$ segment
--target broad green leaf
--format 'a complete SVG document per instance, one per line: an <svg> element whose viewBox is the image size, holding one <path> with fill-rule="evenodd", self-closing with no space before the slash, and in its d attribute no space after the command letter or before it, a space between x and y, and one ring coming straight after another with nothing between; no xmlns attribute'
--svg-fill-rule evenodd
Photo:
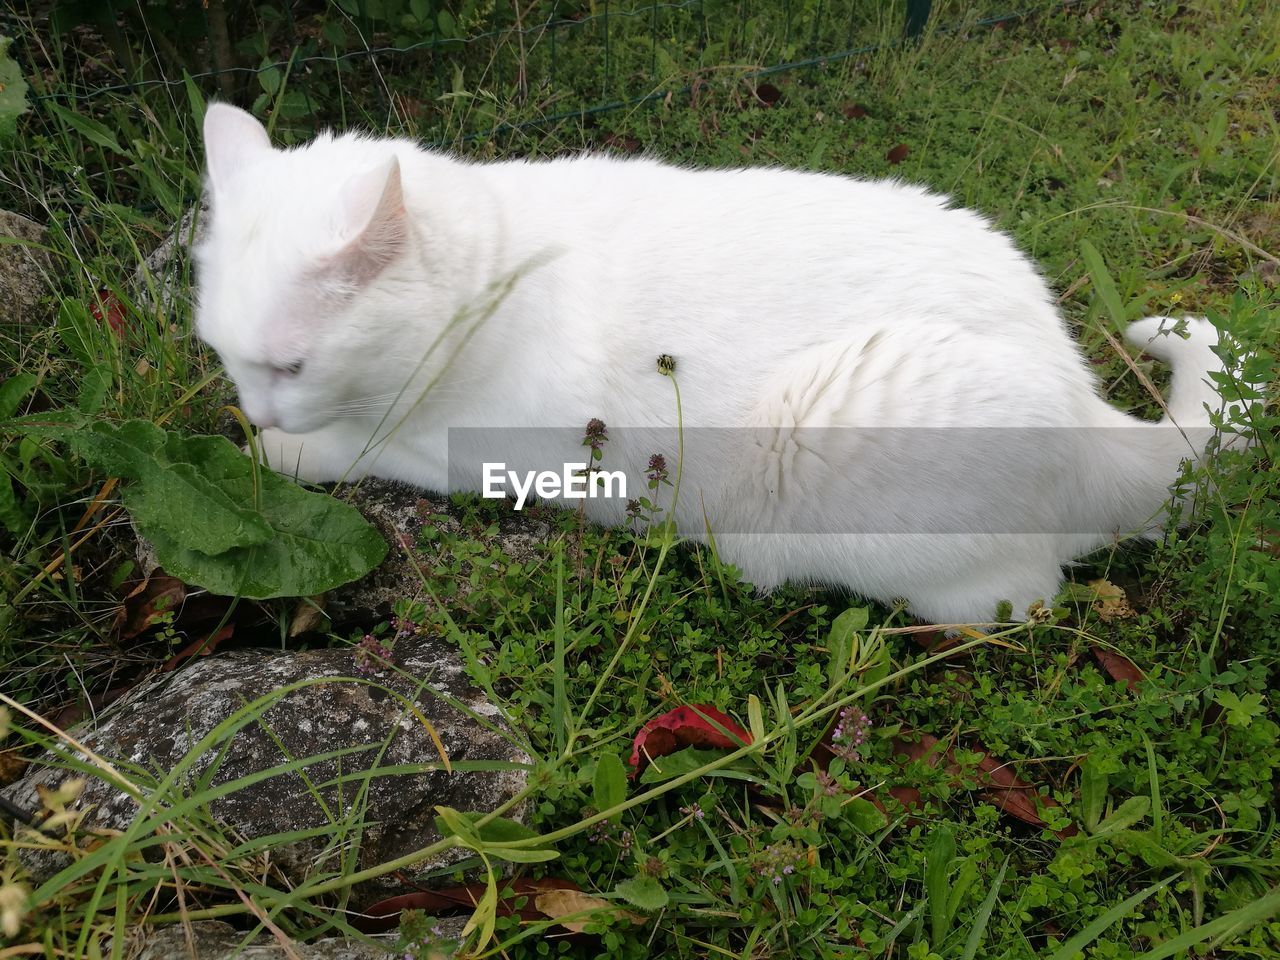
<svg viewBox="0 0 1280 960"><path fill-rule="evenodd" d="M475 828L472 818L452 808L439 805L435 807L437 814L435 821L436 828L442 836L457 836L464 844L472 849L478 849L482 843L479 834Z"/></svg>
<svg viewBox="0 0 1280 960"><path fill-rule="evenodd" d="M766 733L761 702L756 695L752 694L748 696L748 715L750 732L754 741L764 741Z"/></svg>
<svg viewBox="0 0 1280 960"><path fill-rule="evenodd" d="M2 526L15 536L21 536L28 528L31 522L31 514L15 492L13 482L7 474L0 472L0 526Z"/></svg>
<svg viewBox="0 0 1280 960"><path fill-rule="evenodd" d="M204 96L188 72L184 68L183 73L183 81L189 109L195 129L199 130L203 125L206 103Z"/></svg>
<svg viewBox="0 0 1280 960"><path fill-rule="evenodd" d="M477 903L476 908L462 930L462 937L466 938L472 931L479 929L480 933L474 949L479 950L486 946L493 935L496 923L497 889L495 877L492 870L488 871L486 891ZM437 807L438 811L446 808Z"/></svg>
<svg viewBox="0 0 1280 960"><path fill-rule="evenodd" d="M1108 785L1108 776L1100 767L1096 760L1089 758L1082 764L1080 790L1083 819L1086 829L1091 833L1095 832L1099 824L1106 800Z"/></svg>
<svg viewBox="0 0 1280 960"><path fill-rule="evenodd" d="M959 908L968 895L970 889L978 878L978 864L973 858L962 858L958 861L961 865L957 874L950 884L950 891L946 905L948 927L957 916Z"/></svg>
<svg viewBox="0 0 1280 960"><path fill-rule="evenodd" d="M669 904L669 896L667 892L655 878L648 876L637 876L619 883L615 888L614 893L640 909L651 911L661 909Z"/></svg>
<svg viewBox="0 0 1280 960"><path fill-rule="evenodd" d="M687 747L667 755L655 758L644 770L638 780L643 784L655 784L696 771L714 762L724 760L725 750ZM706 772L706 776L713 776L759 782L759 778L751 772L731 765Z"/></svg>
<svg viewBox="0 0 1280 960"><path fill-rule="evenodd" d="M1086 239L1082 239L1080 244L1082 256L1095 290L1106 309L1116 328L1122 328L1126 322L1126 314L1119 294L1101 256L1093 244Z"/></svg>
<svg viewBox="0 0 1280 960"><path fill-rule="evenodd" d="M0 37L0 144L5 143L13 138L16 130L18 118L30 109L26 97L28 87L18 65L7 52L9 46L12 42L10 38Z"/></svg>
<svg viewBox="0 0 1280 960"><path fill-rule="evenodd" d="M868 665L863 669L860 682L863 687L879 682L889 675L892 665L888 648L884 643L882 638L877 636L874 640L874 647L869 643L864 645L863 663Z"/></svg>
<svg viewBox="0 0 1280 960"><path fill-rule="evenodd" d="M379 533L352 507L324 494L308 493L287 479L265 470L260 473L261 516L273 530L268 542L242 547L235 547L215 556L180 544L159 527L139 526L153 543L158 560L168 573L217 593L260 600L288 596L313 596L361 577L384 559L388 546Z"/></svg>
<svg viewBox="0 0 1280 960"><path fill-rule="evenodd" d="M254 464L232 442L220 436L186 436L165 431L148 421L136 420L117 425L104 422L86 423L84 416L66 410L8 420L5 427L33 438L61 439L98 471L127 480L122 497L141 534L153 544L158 562L168 573L214 593L260 599L289 596L313 596L361 577L385 558L388 544L355 508L326 494L310 492L265 468L255 472Z"/></svg>
<svg viewBox="0 0 1280 960"><path fill-rule="evenodd" d="M505 817L496 817L483 825L475 827L482 842L486 844L506 844L533 839L539 836L538 832L523 824ZM461 816L473 822L483 818L487 814L467 813Z"/></svg>
<svg viewBox="0 0 1280 960"><path fill-rule="evenodd" d="M828 654L827 673L829 686L834 687L842 682L863 658L860 632L866 629L869 619L869 610L865 607L854 607L845 611L835 618L829 630L827 642ZM884 657L886 669L888 659Z"/></svg>
<svg viewBox="0 0 1280 960"><path fill-rule="evenodd" d="M111 371L107 366L95 366L85 370L82 376L77 404L79 411L87 415L97 414L101 409L107 393L110 389L113 379Z"/></svg>
<svg viewBox="0 0 1280 960"><path fill-rule="evenodd" d="M27 372L20 372L5 379L0 385L0 419L7 419L14 416L22 402L39 381L36 376Z"/></svg>
<svg viewBox="0 0 1280 960"><path fill-rule="evenodd" d="M866 834L871 835L887 826L887 816L876 807L874 803L864 797L854 797L842 805L842 813L857 829Z"/></svg>
<svg viewBox="0 0 1280 960"><path fill-rule="evenodd" d="M97 352L94 336L95 321L91 318L88 308L77 300L68 298L62 300L58 308L57 328L59 336L69 353L85 368L94 367Z"/></svg>
<svg viewBox="0 0 1280 960"><path fill-rule="evenodd" d="M950 921L948 910L949 894L949 877L956 850L953 832L949 826L939 826L934 829L926 853L925 884L928 900L931 924L931 945L936 948L940 946L947 933Z"/></svg>
<svg viewBox="0 0 1280 960"><path fill-rule="evenodd" d="M264 544L273 538L273 527L253 509L253 465L233 444L221 437L177 437L147 421L136 420L119 426L99 421L69 437L72 449L94 466L114 476L139 482L126 488L123 502L140 529L147 533L158 530L164 538L190 546L202 554L219 555L233 548Z"/></svg>
<svg viewBox="0 0 1280 960"><path fill-rule="evenodd" d="M44 107L82 137L90 142L119 154L125 152L110 129L99 121L79 114L52 101L46 101Z"/></svg>
<svg viewBox="0 0 1280 960"><path fill-rule="evenodd" d="M1142 821L1146 816L1150 808L1150 798L1144 795L1129 798L1109 816L1099 824L1093 832L1095 836L1102 837L1128 828Z"/></svg>
<svg viewBox="0 0 1280 960"><path fill-rule="evenodd" d="M627 775L622 761L616 753L606 751L597 762L593 778L593 801L598 812L609 810L625 801L627 792Z"/></svg>
<svg viewBox="0 0 1280 960"><path fill-rule="evenodd" d="M520 863L529 863L544 862L556 859L561 855L557 850L546 847L538 848L505 846L501 845L491 845L484 848L486 856L494 859Z"/></svg>
<svg viewBox="0 0 1280 960"><path fill-rule="evenodd" d="M1151 833L1126 829L1107 834L1106 840L1114 846L1138 855L1152 868L1179 868L1185 866L1183 859L1169 851L1157 841Z"/></svg>
<svg viewBox="0 0 1280 960"><path fill-rule="evenodd" d="M1216 693L1214 701L1226 711L1226 718L1230 726L1248 727L1256 718L1264 715L1266 711L1260 694L1255 692L1249 692L1242 697L1229 690L1221 690Z"/></svg>

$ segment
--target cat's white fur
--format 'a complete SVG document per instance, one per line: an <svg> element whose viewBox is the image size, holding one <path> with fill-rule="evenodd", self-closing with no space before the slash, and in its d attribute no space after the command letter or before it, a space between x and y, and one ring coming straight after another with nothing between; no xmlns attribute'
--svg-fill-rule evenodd
<svg viewBox="0 0 1280 960"><path fill-rule="evenodd" d="M220 353L272 467L314 482L372 473L433 489L480 488L482 453L449 441L448 428L485 427L507 462L545 470L582 457L581 432L592 417L610 427L603 466L624 467L637 479L660 442L674 469L670 428L677 422L672 383L655 368L660 353L676 359L686 445L677 523L686 535L714 534L718 553L762 588L793 580L838 584L883 601L904 597L917 615L943 624L988 620L1004 598L1019 612L1059 590L1064 563L1117 537L1152 529L1182 459L1200 453L1216 395L1206 375L1221 368L1210 323L1190 318L1186 336L1168 335L1166 317L1130 325L1127 338L1174 367L1168 417L1158 425L1138 421L1107 405L1035 266L981 216L916 186L778 169L688 170L650 160L586 156L539 162L465 163L401 140L323 134L301 148L275 150L258 121L231 106L214 104L204 119L211 221L199 259L198 333ZM606 524L625 521L620 500L587 500L587 515ZM568 428L566 445L552 442L544 427Z"/></svg>

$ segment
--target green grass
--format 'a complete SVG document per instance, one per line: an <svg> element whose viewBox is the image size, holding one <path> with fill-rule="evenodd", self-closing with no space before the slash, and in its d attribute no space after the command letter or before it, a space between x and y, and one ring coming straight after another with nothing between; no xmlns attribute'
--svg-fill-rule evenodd
<svg viewBox="0 0 1280 960"><path fill-rule="evenodd" d="M709 551L675 546L660 526L644 534L581 529L573 516L554 519L557 535L534 559L517 562L492 545L500 506L455 497L462 532L430 534L416 545L425 599L400 611L459 646L477 683L507 706L536 765L525 800L535 839L462 826L447 840L531 876L561 876L645 916L644 924L601 913L587 939L565 940L500 917L473 930L467 956L1053 958L1280 957L1277 680L1280 651L1280 486L1272 462L1278 418L1265 413L1255 450L1225 457L1200 492L1191 525L1153 546L1126 545L1088 559L1044 623L1011 626L943 657L920 648L903 613L796 586L760 597ZM991 216L1042 264L1113 402L1147 415L1156 407L1134 372L1164 382L1151 360L1128 366L1111 343L1123 320L1157 312L1207 312L1258 353L1252 372L1273 381L1280 320L1274 301L1280 228L1277 113L1280 13L1257 3L1111 3L1049 8L1025 22L963 29L760 78L760 67L845 48L830 26L841 10L794 2L793 23L709 2L705 41L688 11L664 10L659 25L614 23L606 73L601 22L559 32L555 87L540 88L546 46L523 53L531 86L520 94L518 48L449 50L453 60L388 60L380 76L361 66L252 80L282 139L304 139L319 122L353 122L421 137L482 159L622 144L697 165L783 164L924 182ZM190 333L189 302L142 298L131 276L199 186L198 116L208 89L191 84L112 93L58 109L38 103L0 169L0 204L50 224L56 289L50 326L3 330L0 355L39 380L22 413L73 407L101 419L148 418L191 433L220 431L231 392ZM2 693L42 716L141 675L186 641L168 629L124 649L114 621L127 568L116 489L59 448L5 434L0 454L27 520L9 531L0 579ZM225 837L180 779L120 771L150 806L128 834L94 847L83 836L62 884L32 885L0 833L0 913L13 897L25 919L14 939L51 956L82 955L126 923L175 921L179 909L256 923L234 891L243 889L287 934L304 939L349 928L332 906L353 879L333 871L292 892L256 871L263 849ZM712 703L757 733L751 748L686 756L618 792L615 771L643 720L682 703ZM979 749L1006 763L1060 807L1042 807L1043 829L1004 814L984 798ZM818 778L806 758L835 713L848 704L872 720L868 743ZM78 88L90 75L79 46L52 44L36 93ZM925 731L950 746L953 765L895 758L894 737ZM284 27L264 15L248 35L255 59L288 59ZM128 334L117 338L87 310L100 283L124 301ZM61 735L15 710L3 758ZM1124 589L1133 615L1104 619L1085 584L1103 577ZM1121 653L1146 674L1133 692L1101 670L1093 648ZM538 118L670 88L671 98L544 124ZM867 45L894 37L901 11L869 16L865 6L853 34ZM359 806L331 826L335 846L363 829ZM267 708L257 703L229 720L210 748ZM916 789L921 802L906 811L887 795L893 785ZM135 854L166 849L176 867ZM164 280L189 290L185 267Z"/></svg>

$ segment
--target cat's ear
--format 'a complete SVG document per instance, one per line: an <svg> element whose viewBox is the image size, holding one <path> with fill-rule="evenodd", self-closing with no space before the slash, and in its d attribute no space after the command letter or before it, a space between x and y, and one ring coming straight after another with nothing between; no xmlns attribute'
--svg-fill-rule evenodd
<svg viewBox="0 0 1280 960"><path fill-rule="evenodd" d="M208 106L205 114L203 132L208 173L211 184L216 188L227 182L237 169L257 155L272 150L268 133L261 123L250 114L229 104L215 103Z"/></svg>
<svg viewBox="0 0 1280 960"><path fill-rule="evenodd" d="M341 190L341 235L347 241L334 259L334 265L350 281L362 286L371 280L402 253L408 238L408 217L403 198L401 171L398 159L393 156L386 162L347 181Z"/></svg>

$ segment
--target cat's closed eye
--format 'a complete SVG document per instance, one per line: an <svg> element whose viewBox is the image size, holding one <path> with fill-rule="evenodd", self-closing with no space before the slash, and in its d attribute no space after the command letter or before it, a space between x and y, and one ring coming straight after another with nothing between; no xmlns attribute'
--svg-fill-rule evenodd
<svg viewBox="0 0 1280 960"><path fill-rule="evenodd" d="M302 371L304 364L304 360L296 360L289 363L276 366L273 366L272 371L278 375L286 377L295 377Z"/></svg>

